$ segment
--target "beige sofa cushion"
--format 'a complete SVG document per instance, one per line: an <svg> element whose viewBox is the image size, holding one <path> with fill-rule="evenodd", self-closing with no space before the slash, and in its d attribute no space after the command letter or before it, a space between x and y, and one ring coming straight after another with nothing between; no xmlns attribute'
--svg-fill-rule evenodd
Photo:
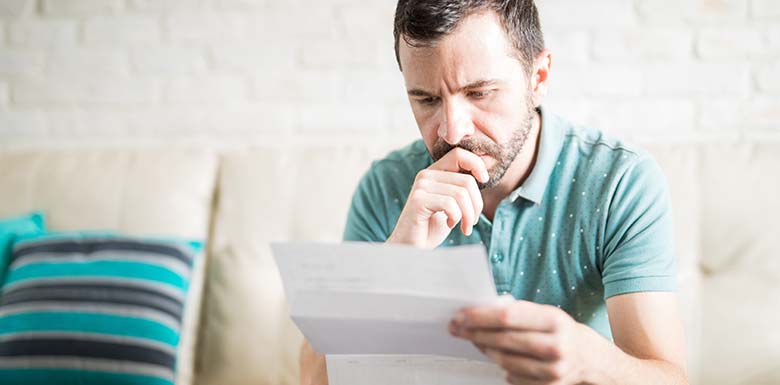
<svg viewBox="0 0 780 385"><path fill-rule="evenodd" d="M93 229L122 231L129 234L171 236L205 240L208 235L217 161L216 154L195 150L98 150L18 152L0 153L0 216L11 216L34 210L45 212L49 228L56 231ZM194 351L200 298L203 270L201 262L195 264L183 323L176 377L178 384L188 384L192 376Z"/></svg>
<svg viewBox="0 0 780 385"><path fill-rule="evenodd" d="M201 151L132 150L67 151L27 153L3 153L0 167L0 216L38 209L45 211L49 228L56 230L109 229L144 235L157 234L205 239L208 232L211 204L216 172L216 155Z"/></svg>
<svg viewBox="0 0 780 385"><path fill-rule="evenodd" d="M382 155L382 150L331 146L293 149L260 149L228 154L222 158L220 173L220 189L212 247L212 257L209 262L200 341L201 347L196 369L199 385L233 385L298 384L298 352L302 339L297 329L289 319L281 283L269 246L271 241L310 240L339 242L352 193L360 177L368 168L372 159Z"/></svg>
<svg viewBox="0 0 780 385"><path fill-rule="evenodd" d="M780 323L780 302L780 287L777 280L771 281L749 274L737 272L712 276L705 279L702 288L703 328L702 365L704 369L701 376L701 384L729 385L758 384L780 384L780 333L777 328Z"/></svg>
<svg viewBox="0 0 780 385"><path fill-rule="evenodd" d="M702 362L705 369L702 384L734 385L739 384L780 384L780 275L780 260L777 249L780 232L780 171L778 171L780 144L758 145L710 145L703 149L701 156L701 200L703 208L701 225L702 265L706 274L702 286L703 328Z"/></svg>
<svg viewBox="0 0 780 385"><path fill-rule="evenodd" d="M373 160L383 156L390 148L321 147L291 151L259 149L223 156L220 174L220 191L213 243L213 257L210 261L201 343L202 348L198 362L199 384L297 384L297 358L300 335L288 318L281 285L268 245L270 241L297 240L339 241L345 220L350 198L357 181ZM689 146L649 147L667 174L674 206L682 309L687 327L697 332L700 313L697 306L698 269L698 200L699 190L694 182L698 156ZM696 362L697 333L688 333L692 361Z"/></svg>
<svg viewBox="0 0 780 385"><path fill-rule="evenodd" d="M702 314L700 300L701 270L699 264L700 247L699 243L700 235L701 208L699 203L701 193L698 181L699 159L697 146L689 145L649 145L645 147L655 158L663 170L668 182L672 202L675 242L678 267L678 292L679 306L684 323L687 340L689 377L694 384L699 376L701 362L700 355Z"/></svg>
<svg viewBox="0 0 780 385"><path fill-rule="evenodd" d="M780 276L780 258L776 256L780 223L777 218L780 213L780 169L780 144L731 146L723 145L708 146L703 150L701 159L702 203L704 208L702 226L702 265L706 272L714 275L739 271L777 280Z"/></svg>

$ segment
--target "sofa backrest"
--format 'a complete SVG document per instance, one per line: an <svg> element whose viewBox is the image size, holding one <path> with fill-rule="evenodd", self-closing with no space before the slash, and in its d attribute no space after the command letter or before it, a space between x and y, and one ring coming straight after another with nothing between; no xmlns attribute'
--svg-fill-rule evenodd
<svg viewBox="0 0 780 385"><path fill-rule="evenodd" d="M155 234L204 239L208 236L210 212L216 176L217 156L213 152L197 150L91 150L13 152L0 154L0 216L35 210L45 210L49 227L55 230L108 229L137 234Z"/></svg>
<svg viewBox="0 0 780 385"><path fill-rule="evenodd" d="M55 231L80 230L108 230L143 236L169 236L203 240L208 239L218 158L215 152L185 149L134 150L128 149L106 149L102 150L34 151L0 153L0 217L13 216L36 210L45 211L48 229ZM176 376L177 384L190 384L192 379L204 267L203 260L196 260L191 276L190 288L182 328Z"/></svg>
<svg viewBox="0 0 780 385"><path fill-rule="evenodd" d="M210 237L203 297L194 299L194 305L202 305L194 380L195 384L297 384L297 357L301 336L289 319L278 274L268 246L269 242L293 240L339 241L353 189L372 161L399 146L384 144L366 147L345 144L227 150L219 156L204 150L79 150L0 153L0 217L17 215L32 210L45 210L52 230L111 229L136 234L160 234L196 238ZM780 321L776 297L768 287L779 293L780 261L772 254L780 228L780 200L775 199L780 189L780 145L677 144L644 146L655 156L668 178L673 203L682 315L687 326L692 383L696 382L700 365L708 383L733 384L746 372L758 383L772 376L771 363L780 359L780 335L774 326ZM180 384L190 384L195 338L184 333ZM756 339L729 339L730 349L719 346L722 336L748 330ZM195 325L195 319L184 324Z"/></svg>
<svg viewBox="0 0 780 385"><path fill-rule="evenodd" d="M219 193L204 307L198 364L198 385L235 384L297 384L298 352L301 336L288 317L281 284L268 244L274 241L302 240L336 242L340 241L350 200L359 179L369 168L372 160L379 158L398 146L380 145L369 147L345 146L313 146L291 149L256 149L224 154L220 163ZM699 194L697 186L687 183L695 178L697 153L689 145L650 147L667 174L674 204L681 299L681 307L686 324L694 325L698 322L696 304L698 276L698 228ZM690 333L689 345L697 345L696 333Z"/></svg>
<svg viewBox="0 0 780 385"><path fill-rule="evenodd" d="M289 319L279 276L268 244L273 241L304 240L339 242L352 192L361 175L367 170L371 160L384 154L384 149L344 146L311 146L303 148L278 149L264 148L229 153L222 156L220 171L220 185L212 244L212 256L209 261L197 370L199 385L214 384L298 384L298 353L302 337Z"/></svg>

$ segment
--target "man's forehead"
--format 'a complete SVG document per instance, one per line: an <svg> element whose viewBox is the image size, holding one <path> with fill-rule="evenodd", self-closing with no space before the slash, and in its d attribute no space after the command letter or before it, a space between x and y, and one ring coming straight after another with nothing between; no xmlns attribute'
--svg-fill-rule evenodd
<svg viewBox="0 0 780 385"><path fill-rule="evenodd" d="M462 86L483 79L492 79L501 78L501 72L516 70L519 62L506 33L496 14L490 13L470 15L460 25L448 34L436 40L422 44L402 35L399 39L399 59L407 85L425 83L437 78L445 77L451 82L455 82Z"/></svg>
<svg viewBox="0 0 780 385"><path fill-rule="evenodd" d="M498 49L491 53L481 49L471 49L474 47L444 47L440 44L429 46L412 47L403 42L399 49L399 55L407 88L418 88L432 91L440 86L442 81L446 82L450 88L464 88L491 85L505 80L518 70L519 62L507 55L505 51Z"/></svg>

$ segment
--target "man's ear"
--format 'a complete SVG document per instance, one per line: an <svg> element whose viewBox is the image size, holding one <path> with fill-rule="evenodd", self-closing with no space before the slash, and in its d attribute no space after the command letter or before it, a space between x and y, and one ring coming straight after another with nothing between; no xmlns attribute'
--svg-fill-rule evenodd
<svg viewBox="0 0 780 385"><path fill-rule="evenodd" d="M532 96L534 107L539 107L542 103L547 93L551 68L551 53L548 49L544 49L535 59L533 65L533 70L530 77Z"/></svg>

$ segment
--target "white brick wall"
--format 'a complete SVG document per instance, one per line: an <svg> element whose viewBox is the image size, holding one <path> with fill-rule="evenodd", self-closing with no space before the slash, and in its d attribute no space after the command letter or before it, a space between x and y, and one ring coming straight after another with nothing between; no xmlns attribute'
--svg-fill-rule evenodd
<svg viewBox="0 0 780 385"><path fill-rule="evenodd" d="M163 37L161 21L159 17L129 15L119 15L115 16L100 16L86 19L83 23L83 44L89 46L101 46L121 48L132 47L138 45L154 44L161 42Z"/></svg>
<svg viewBox="0 0 780 385"><path fill-rule="evenodd" d="M3 49L0 53L0 76L2 76L7 80L17 77L28 75L31 76L42 73L44 69L44 63L45 55L42 51L7 49Z"/></svg>
<svg viewBox="0 0 780 385"><path fill-rule="evenodd" d="M7 106L9 99L9 89L8 84L4 82L0 82L0 108L3 109L7 108Z"/></svg>
<svg viewBox="0 0 780 385"><path fill-rule="evenodd" d="M42 13L47 16L75 16L75 17L94 14L106 14L117 13L121 11L123 6L123 0L42 0Z"/></svg>
<svg viewBox="0 0 780 385"><path fill-rule="evenodd" d="M75 20L55 19L23 19L10 22L10 45L14 46L27 48L32 47L45 49L59 47L71 47L77 45L78 29L78 25Z"/></svg>
<svg viewBox="0 0 780 385"><path fill-rule="evenodd" d="M217 146L235 146L272 141L404 143L417 135L392 50L392 19L395 3L391 0L0 0L0 147L192 143ZM554 56L553 83L547 106L564 115L632 139L663 141L780 140L780 0L539 0L543 27Z"/></svg>
<svg viewBox="0 0 780 385"><path fill-rule="evenodd" d="M33 12L35 4L35 0L4 0L0 2L0 17L4 18L12 18L29 15Z"/></svg>
<svg viewBox="0 0 780 385"><path fill-rule="evenodd" d="M752 5L752 14L755 18L763 20L773 20L775 21L780 20L780 2L773 0L753 0Z"/></svg>

